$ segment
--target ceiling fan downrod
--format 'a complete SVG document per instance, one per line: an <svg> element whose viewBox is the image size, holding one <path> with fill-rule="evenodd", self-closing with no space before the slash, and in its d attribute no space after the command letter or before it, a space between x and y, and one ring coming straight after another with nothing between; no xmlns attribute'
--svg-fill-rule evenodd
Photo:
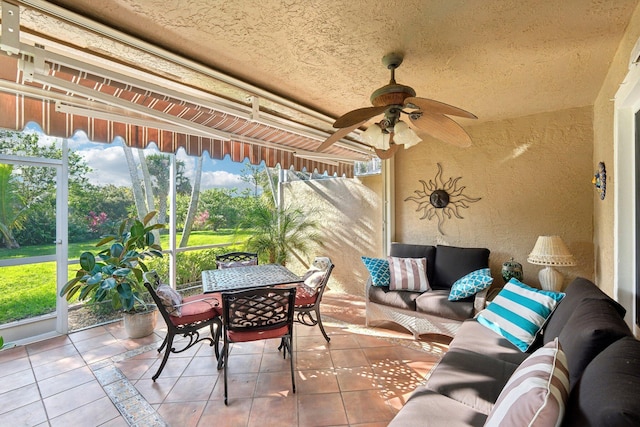
<svg viewBox="0 0 640 427"><path fill-rule="evenodd" d="M406 97L415 97L416 93L413 88L403 85L397 84L395 80L395 69L399 67L403 60L403 55L396 53L391 53L384 56L382 60L383 64L391 71L391 76L390 83L378 89L372 93L370 100L373 106L388 106L395 105L402 106Z"/></svg>

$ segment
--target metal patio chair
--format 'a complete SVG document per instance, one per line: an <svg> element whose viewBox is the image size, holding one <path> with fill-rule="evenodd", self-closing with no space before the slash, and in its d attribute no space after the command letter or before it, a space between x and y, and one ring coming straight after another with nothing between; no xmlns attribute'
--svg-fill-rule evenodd
<svg viewBox="0 0 640 427"><path fill-rule="evenodd" d="M292 387L295 394L295 385L293 351L292 347L293 339L293 312L295 297L295 287L288 288L259 288L236 292L222 293L223 321L223 349L218 364L218 370L222 366L224 370L224 395L225 405L228 405L227 378L227 367L229 363L229 343L235 343L280 338L284 359L289 351Z"/></svg>
<svg viewBox="0 0 640 427"><path fill-rule="evenodd" d="M161 345L158 349L159 353L165 351L159 368L152 378L154 382L160 375L164 368L171 353L182 353L201 341L209 341L209 345L214 347L216 359L220 359L218 344L222 328L222 324L220 316L220 294L202 294L181 298L174 289L173 292L181 299L169 302L166 293L159 295L157 291L160 286L167 287L169 285L160 285L159 276L153 272L144 274L145 281L144 285L153 299L167 326L167 333ZM176 349L174 345L174 339L178 334L189 339L182 348ZM199 330L208 326L210 330L210 336L201 336ZM162 291L170 291L165 287Z"/></svg>
<svg viewBox="0 0 640 427"><path fill-rule="evenodd" d="M226 268L239 267L258 264L258 254L253 252L231 252L216 256L216 262L217 268Z"/></svg>
<svg viewBox="0 0 640 427"><path fill-rule="evenodd" d="M330 259L327 258L329 263L325 271L321 283L316 287L316 291L313 295L309 295L303 292L297 292L295 302L295 321L308 326L313 326L318 325L320 330L327 342L329 342L330 338L325 331L322 322L320 310L320 306L324 292L334 266Z"/></svg>

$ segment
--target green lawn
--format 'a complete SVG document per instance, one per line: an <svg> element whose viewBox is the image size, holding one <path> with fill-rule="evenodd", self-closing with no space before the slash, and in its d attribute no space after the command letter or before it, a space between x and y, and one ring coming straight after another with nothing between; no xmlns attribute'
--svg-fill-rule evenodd
<svg viewBox="0 0 640 427"><path fill-rule="evenodd" d="M51 312L55 310L56 303L55 262L49 262L25 266L0 267L0 324L8 322ZM239 235L230 230L223 230L218 232L202 231L192 233L190 237L189 246L196 246L214 244L235 243L234 238L245 240L251 234L247 232ZM26 247L15 250L0 249L0 259L15 258L53 254L54 245L43 245ZM95 243L74 243L69 245L69 256L70 260L76 260L83 251L96 251ZM72 277L77 269L77 264L71 264L68 269L68 277ZM162 235L161 244L163 248L168 247L169 235Z"/></svg>
<svg viewBox="0 0 640 427"><path fill-rule="evenodd" d="M233 230L221 230L216 232L208 231L195 231L191 233L189 240L189 246L197 246L213 244L236 243L237 240L244 241L250 236L250 231L244 231L237 233ZM6 259L50 255L55 254L55 244L49 245L26 246L18 249L12 249L0 248L0 259ZM97 249L95 245L98 240L94 242L69 243L69 259L77 259L81 253L85 251L94 251ZM169 239L168 233L161 235L161 245L164 249L168 247ZM178 245L181 236L178 235L177 241Z"/></svg>

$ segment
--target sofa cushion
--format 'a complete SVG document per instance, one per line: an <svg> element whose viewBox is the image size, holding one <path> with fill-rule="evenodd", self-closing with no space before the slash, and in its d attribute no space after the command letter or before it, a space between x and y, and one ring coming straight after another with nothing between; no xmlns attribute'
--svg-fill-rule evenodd
<svg viewBox="0 0 640 427"><path fill-rule="evenodd" d="M569 391L567 360L557 339L532 353L515 371L501 392L492 410L487 419L485 426L557 426L563 418Z"/></svg>
<svg viewBox="0 0 640 427"><path fill-rule="evenodd" d="M425 292L430 289L426 274L426 258L402 258L389 256L388 259L390 275L390 279L389 286L390 290L400 290L421 292Z"/></svg>
<svg viewBox="0 0 640 427"><path fill-rule="evenodd" d="M578 277L571 282L564 291L566 295L551 316L543 331L543 341L545 344L551 341L559 335L571 316L584 299L588 298L595 299L603 299L609 301L620 315L620 317L624 317L626 310L618 303L613 300L588 279Z"/></svg>
<svg viewBox="0 0 640 427"><path fill-rule="evenodd" d="M483 248L466 248L438 245L436 251L434 277L430 282L433 289L443 289L450 290L454 282L469 273L489 266L489 249Z"/></svg>
<svg viewBox="0 0 640 427"><path fill-rule="evenodd" d="M415 300L420 294L415 292L403 291L390 291L388 286L386 287L381 287L371 286L368 293L370 301L388 306L415 311L416 307Z"/></svg>
<svg viewBox="0 0 640 427"><path fill-rule="evenodd" d="M497 398L518 365L507 362L463 349L458 348L449 350L433 370L426 385L428 389L435 391L470 407L484 414L490 413Z"/></svg>
<svg viewBox="0 0 640 427"><path fill-rule="evenodd" d="M389 256L404 258L426 258L427 262L427 278L431 284L434 277L436 250L436 246L427 245L409 244L395 242L391 244Z"/></svg>
<svg viewBox="0 0 640 427"><path fill-rule="evenodd" d="M580 380L571 392L567 406L563 427L606 426L640 426L640 399L638 395L640 388L640 342L632 337L625 337L613 343L594 358L590 364L586 367Z"/></svg>
<svg viewBox="0 0 640 427"><path fill-rule="evenodd" d="M473 310L474 312L473 302L457 301L448 300L449 292L445 290L433 290L421 294L415 299L416 311L437 316L442 318L463 321L473 317Z"/></svg>
<svg viewBox="0 0 640 427"><path fill-rule="evenodd" d="M474 352L493 358L518 365L528 357L528 354L523 352L505 338L480 324L474 319L469 319L462 323L449 345L449 349L463 349Z"/></svg>
<svg viewBox="0 0 640 427"><path fill-rule="evenodd" d="M443 426L452 427L456 427L483 426L486 419L486 415L479 412L470 407L424 387L420 385L411 395L403 407L388 425L388 427L409 427L422 426L439 427Z"/></svg>
<svg viewBox="0 0 640 427"><path fill-rule="evenodd" d="M367 269L371 277L373 286L384 286L388 287L390 282L390 275L389 264L387 259L372 258L364 256L360 258Z"/></svg>
<svg viewBox="0 0 640 427"><path fill-rule="evenodd" d="M559 335L559 339L569 361L569 365L571 388L575 385L586 367L594 357L612 343L623 337L631 335L630 330L613 305L605 299L584 299L576 308Z"/></svg>
<svg viewBox="0 0 640 427"><path fill-rule="evenodd" d="M489 268L487 267L472 272L455 281L452 286L448 299L451 301L456 301L471 297L477 293L489 287L493 281Z"/></svg>
<svg viewBox="0 0 640 427"><path fill-rule="evenodd" d="M553 311L558 302L564 297L563 293L541 290L529 286L512 277L486 309L481 311L477 317L478 322L506 338L523 351L527 351L535 339L537 334Z"/></svg>

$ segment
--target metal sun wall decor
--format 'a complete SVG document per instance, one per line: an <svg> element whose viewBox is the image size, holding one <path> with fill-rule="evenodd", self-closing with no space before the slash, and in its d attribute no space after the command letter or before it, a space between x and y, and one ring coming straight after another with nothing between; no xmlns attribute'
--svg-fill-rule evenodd
<svg viewBox="0 0 640 427"><path fill-rule="evenodd" d="M599 193L601 200L604 200L606 195L606 170L604 162L599 162L597 171L592 179L592 183L594 184L596 189Z"/></svg>
<svg viewBox="0 0 640 427"><path fill-rule="evenodd" d="M472 198L463 194L464 186L458 187L458 181L463 177L451 178L445 183L442 178L442 167L439 162L437 165L438 169L434 179L427 183L423 180L418 180L422 183L423 189L414 191L417 196L412 196L405 199L405 201L412 201L419 204L415 212L424 211L420 219L425 219L430 220L435 217L438 219L438 230L443 236L444 234L442 227L446 218L450 219L454 216L460 219L464 219L460 214L460 209L465 209L469 207L468 203L473 203L482 199L480 198Z"/></svg>

